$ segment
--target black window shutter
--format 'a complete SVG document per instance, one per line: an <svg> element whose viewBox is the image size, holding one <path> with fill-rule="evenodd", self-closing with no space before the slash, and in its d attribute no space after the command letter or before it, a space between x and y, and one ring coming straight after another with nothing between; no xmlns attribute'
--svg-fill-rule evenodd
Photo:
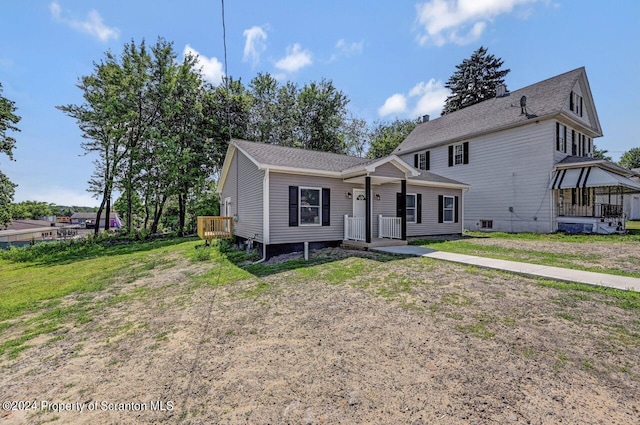
<svg viewBox="0 0 640 425"><path fill-rule="evenodd" d="M428 151L425 153L426 157L426 165L425 170L430 170L430 151Z"/></svg>
<svg viewBox="0 0 640 425"><path fill-rule="evenodd" d="M422 221L422 196L419 192L417 195L416 202L416 221L419 225Z"/></svg>
<svg viewBox="0 0 640 425"><path fill-rule="evenodd" d="M580 106L579 115L582 116L583 116L583 100L581 96L580 101Z"/></svg>
<svg viewBox="0 0 640 425"><path fill-rule="evenodd" d="M443 223L443 210L444 202L443 195L439 195L438 198L438 223Z"/></svg>
<svg viewBox="0 0 640 425"><path fill-rule="evenodd" d="M401 192L397 192L396 203L396 217L402 217L402 196Z"/></svg>
<svg viewBox="0 0 640 425"><path fill-rule="evenodd" d="M561 150L560 139L560 126L559 122L556 122L556 150L560 151Z"/></svg>
<svg viewBox="0 0 640 425"><path fill-rule="evenodd" d="M294 226L298 226L298 186L289 186L289 225L290 227Z"/></svg>
<svg viewBox="0 0 640 425"><path fill-rule="evenodd" d="M330 188L322 188L322 226L330 226Z"/></svg>
<svg viewBox="0 0 640 425"><path fill-rule="evenodd" d="M570 97L570 110L573 111L574 111L574 94L575 93L571 92Z"/></svg>
<svg viewBox="0 0 640 425"><path fill-rule="evenodd" d="M419 164L419 154L414 154L414 167L417 168L418 168Z"/></svg>
<svg viewBox="0 0 640 425"><path fill-rule="evenodd" d="M455 217L454 222L457 223L458 223L459 219L459 214L458 210L459 202L459 198L460 197L456 196L454 198L454 213Z"/></svg>
<svg viewBox="0 0 640 425"><path fill-rule="evenodd" d="M469 162L469 142L464 142L463 145L463 164L468 164Z"/></svg>
<svg viewBox="0 0 640 425"><path fill-rule="evenodd" d="M451 167L453 166L453 153L454 149L453 145L450 145L448 149L448 166Z"/></svg>

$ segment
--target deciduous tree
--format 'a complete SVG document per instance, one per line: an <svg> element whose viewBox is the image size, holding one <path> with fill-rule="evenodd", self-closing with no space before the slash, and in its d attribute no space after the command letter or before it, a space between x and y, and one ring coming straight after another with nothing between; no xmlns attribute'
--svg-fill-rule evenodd
<svg viewBox="0 0 640 425"><path fill-rule="evenodd" d="M624 167L629 169L636 168L640 168L640 147L636 147L631 149L623 154L620 159L619 164Z"/></svg>
<svg viewBox="0 0 640 425"><path fill-rule="evenodd" d="M390 123L386 123L380 122L376 123L373 129L369 149L367 153L367 157L372 159L381 158L390 155L408 135L414 129L417 124L417 120L401 119L397 119Z"/></svg>
<svg viewBox="0 0 640 425"><path fill-rule="evenodd" d="M22 118L15 114L16 108L14 102L2 96L2 85L0 82L0 154L4 154L8 156L10 160L13 160L13 151L16 141L7 131L11 131L16 132L20 131L16 125ZM10 181L6 175L0 171L0 228L2 228L11 220L11 202L12 202L16 185Z"/></svg>

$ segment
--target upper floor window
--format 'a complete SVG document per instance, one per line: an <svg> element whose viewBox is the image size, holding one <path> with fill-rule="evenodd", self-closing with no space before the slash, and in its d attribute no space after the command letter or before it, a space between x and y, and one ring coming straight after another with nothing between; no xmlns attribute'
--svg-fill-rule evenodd
<svg viewBox="0 0 640 425"><path fill-rule="evenodd" d="M570 97L570 110L574 112L575 114L579 116L583 116L583 101L582 96L581 96L576 93L572 91Z"/></svg>
<svg viewBox="0 0 640 425"><path fill-rule="evenodd" d="M414 154L414 167L421 170L429 170L430 168L430 151L427 151L423 152Z"/></svg>
<svg viewBox="0 0 640 425"><path fill-rule="evenodd" d="M465 142L449 146L449 166L460 165L469 163L469 142Z"/></svg>
<svg viewBox="0 0 640 425"><path fill-rule="evenodd" d="M564 124L556 123L556 150L562 152L566 153L567 128Z"/></svg>

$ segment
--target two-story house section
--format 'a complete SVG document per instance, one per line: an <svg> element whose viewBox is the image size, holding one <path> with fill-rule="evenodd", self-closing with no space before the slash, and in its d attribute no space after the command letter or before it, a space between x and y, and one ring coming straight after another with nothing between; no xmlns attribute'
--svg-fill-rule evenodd
<svg viewBox="0 0 640 425"><path fill-rule="evenodd" d="M464 227L473 230L549 233L559 230L607 233L624 230L623 199L631 193L640 191L640 185L630 180L631 172L613 164L593 158L594 139L602 136L602 131L584 67L582 67L512 92L499 89L496 97L430 121L426 119L415 128L393 153L414 167L471 184L471 189L465 197Z"/></svg>

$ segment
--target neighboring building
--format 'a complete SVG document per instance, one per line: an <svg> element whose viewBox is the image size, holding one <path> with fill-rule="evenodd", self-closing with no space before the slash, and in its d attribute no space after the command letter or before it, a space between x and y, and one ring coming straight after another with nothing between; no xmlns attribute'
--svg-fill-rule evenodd
<svg viewBox="0 0 640 425"><path fill-rule="evenodd" d="M4 230L0 230L0 249L6 248L10 245L18 246L28 244L32 242L36 242L48 240L55 240L58 235L58 230L53 223L47 221L39 220L24 219L22 220L13 220Z"/></svg>
<svg viewBox="0 0 640 425"><path fill-rule="evenodd" d="M548 233L559 230L609 233L613 231L624 231L625 216L622 207L625 198L640 191L640 184L629 179L634 173L608 162L592 158L595 138L603 135L584 67L574 70L440 117L431 121L426 120L415 128L393 153L418 169L430 171L446 178L463 181L473 188L465 198L463 227L474 230Z"/></svg>
<svg viewBox="0 0 640 425"><path fill-rule="evenodd" d="M70 217L70 221L72 225L76 225L87 226L87 221L90 221L89 227L93 227L97 218L97 213L75 213ZM119 229L122 227L122 223L117 213L111 212L108 216L109 223L109 227L113 229ZM100 228L104 228L107 219L107 215L104 211L101 216L101 223Z"/></svg>
<svg viewBox="0 0 640 425"><path fill-rule="evenodd" d="M364 246L405 243L408 236L451 234L462 234L463 193L470 187L453 179L442 177L427 171L419 171L395 155L376 160L232 139L229 145L218 186L221 203L220 215L234 217L234 234L242 240L249 240L265 247L263 254L268 257L284 252L301 249L303 242L309 242L312 248L324 246L335 246L345 241L354 241Z"/></svg>

